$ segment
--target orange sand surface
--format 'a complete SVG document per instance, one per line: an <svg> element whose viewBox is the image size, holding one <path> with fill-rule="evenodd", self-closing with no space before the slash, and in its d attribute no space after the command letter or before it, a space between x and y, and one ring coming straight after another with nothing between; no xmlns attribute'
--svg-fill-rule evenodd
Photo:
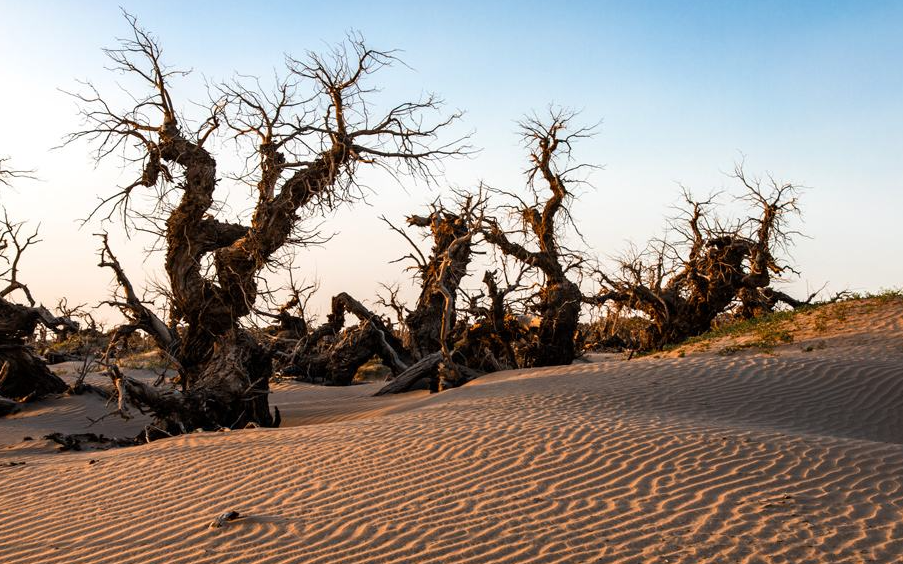
<svg viewBox="0 0 903 564"><path fill-rule="evenodd" d="M746 348L728 356L700 346L683 356L633 358L602 354L572 366L496 373L436 396L421 391L394 397L369 398L379 383L332 389L294 383L276 384L270 405L279 405L288 428L190 434L133 448L58 454L41 433L88 429L86 417L104 413L104 402L91 394L44 401L0 422L0 563L271 563L294 562L530 563L535 562L676 563L891 563L903 561L903 305L899 300L852 310L811 327L801 323L796 341L767 352ZM89 429L110 435L134 433L144 422L109 419ZM231 509L244 517L210 529L212 519Z"/></svg>

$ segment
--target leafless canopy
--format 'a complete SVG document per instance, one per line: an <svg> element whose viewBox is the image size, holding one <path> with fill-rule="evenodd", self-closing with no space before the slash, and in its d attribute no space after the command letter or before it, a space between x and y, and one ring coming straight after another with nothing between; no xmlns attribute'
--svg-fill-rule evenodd
<svg viewBox="0 0 903 564"><path fill-rule="evenodd" d="M574 338L579 317L581 300L579 287L568 278L568 273L582 264L585 258L562 244L565 226L573 224L569 207L573 198L573 187L584 182L579 172L594 166L571 159L574 142L592 136L594 127L575 127L572 122L576 113L565 110L550 109L549 115L542 118L531 116L520 122L523 141L529 151L530 165L526 172L527 182L533 201L529 202L512 193L499 191L515 201L514 212L520 219L520 228L505 229L497 219L489 218L485 221L484 238L505 254L542 273L543 281L533 309L541 318L539 333L532 346L535 351L526 355L528 364L540 366L571 363L575 356ZM541 193L538 186L546 188Z"/></svg>
<svg viewBox="0 0 903 564"><path fill-rule="evenodd" d="M0 157L0 185L9 186L14 179L21 178L33 178L33 170L17 170L10 167L8 163L10 159L7 157Z"/></svg>
<svg viewBox="0 0 903 564"><path fill-rule="evenodd" d="M142 173L136 180L104 200L96 211L107 209L129 216L132 191L173 181L182 196L167 221L167 266L179 316L193 300L208 292L216 297L209 301L229 303L238 315L246 315L256 292L248 283L290 236L298 215L313 206L331 208L357 195L356 169L364 163L432 180L442 159L467 152L460 139L436 145L438 134L460 116L456 112L427 125L425 115L436 111L442 102L434 96L399 104L376 116L371 100L375 89L366 83L371 74L397 61L394 52L370 49L359 35L350 35L345 43L324 54L310 52L303 58L287 57L285 73L269 91L254 77L241 76L213 86L206 119L190 131L171 96L171 81L188 73L165 66L158 41L138 26L133 16L126 15L132 33L117 48L105 50L114 70L136 78L146 86L145 94L130 92L134 104L124 110L114 109L89 82L84 93L73 94L80 101L86 128L71 135L69 141L85 137L95 141L99 160L119 150L142 163ZM217 134L234 140L249 156L241 178L255 183L257 202L248 226L215 220L214 193L217 182L216 163L207 146ZM202 279L198 267L204 254L216 252L216 271L211 281Z"/></svg>
<svg viewBox="0 0 903 564"><path fill-rule="evenodd" d="M570 213L570 206L575 195L572 188L585 184L585 173L599 166L576 161L571 153L577 141L593 137L597 126L575 126L576 112L566 109L550 107L547 116L531 115L519 122L522 142L529 152L530 165L525 172L530 198L526 200L514 192L494 189L498 194L511 200L515 204L502 206L519 218L519 229L505 229L497 219L487 218L486 238L505 254L541 271L548 277L559 278L582 262L582 257L561 244L565 229L570 226L579 234Z"/></svg>
<svg viewBox="0 0 903 564"><path fill-rule="evenodd" d="M765 180L747 175L741 162L730 175L742 186L742 194L736 199L751 208L748 216L732 220L717 215L717 194L703 200L696 199L685 189L678 215L669 221L669 232L664 238L655 240L642 252L632 250L619 261L618 271L612 275L598 272L603 289L591 302L599 304L611 302L623 311L641 312L651 321L636 345L641 348L657 348L706 331L720 314L731 313L746 319L771 311L780 301L795 308L811 300L801 301L771 287L775 279L793 270L784 260L794 237L800 233L789 228L789 221L799 213L798 201L799 185L787 182L780 182L770 176Z"/></svg>
<svg viewBox="0 0 903 564"><path fill-rule="evenodd" d="M259 273L276 259L281 248L295 241L300 219L359 197L361 190L356 173L363 164L432 181L444 159L467 152L463 139L442 143L438 136L460 116L456 113L428 121L442 103L434 96L398 104L378 113L369 79L373 74L397 61L395 52L371 49L358 34L350 34L343 43L324 54L309 52L303 58L286 57L284 73L269 89L258 78L241 75L210 87L211 96L200 119L192 120L182 114L172 95L172 82L188 73L164 65L159 42L126 13L131 35L120 40L119 46L105 51L115 71L137 81L138 87L128 89L129 104L121 110L89 82L76 97L86 127L70 136L68 142L86 138L94 143L98 160L120 151L128 161L141 163L141 172L134 181L103 200L94 212L106 210L107 218L118 212L126 222L137 213L131 202L136 188L154 188L157 205L151 215L165 240L165 264L171 295L169 326L185 326L177 344L183 386L191 387L215 356L230 348L213 346L224 339L247 344L249 340L237 334L239 321L251 312L258 297ZM221 220L216 194L219 181L216 141L232 140L245 160L245 169L231 176L253 186L254 204L247 223Z"/></svg>
<svg viewBox="0 0 903 564"><path fill-rule="evenodd" d="M27 234L23 234L24 222L13 222L9 217L7 211L3 208L3 217L0 226L0 258L6 265L0 265L0 280L5 281L5 287L0 290L0 298L5 298L14 292L19 291L23 294L30 306L35 306L35 301L28 287L20 280L19 271L21 258L27 249L40 241L38 237L38 228ZM7 250L12 255L7 257Z"/></svg>

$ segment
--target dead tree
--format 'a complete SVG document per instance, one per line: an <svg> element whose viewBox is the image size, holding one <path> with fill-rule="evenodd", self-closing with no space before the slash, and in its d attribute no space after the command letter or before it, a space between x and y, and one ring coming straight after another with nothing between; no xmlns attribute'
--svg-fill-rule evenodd
<svg viewBox="0 0 903 564"><path fill-rule="evenodd" d="M112 354L118 344L136 332L140 331L151 337L170 362L178 363L179 334L175 326L169 326L151 309L145 301L139 298L132 284L110 246L107 233L97 234L101 239L102 245L99 251L100 258L99 267L111 269L114 273L117 289L112 299L105 301L106 305L117 308L126 319L125 323L118 326L112 331L105 356L107 361L111 361L116 356Z"/></svg>
<svg viewBox="0 0 903 564"><path fill-rule="evenodd" d="M778 181L770 176L765 186L762 179L747 176L741 164L735 167L733 177L743 185L746 193L741 198L759 211L759 216L750 218L752 235L750 242L747 273L742 282L737 298L740 304L735 313L740 319L747 319L772 312L780 302L794 308L808 304L814 298L814 294L803 300L798 300L771 286L773 279L786 273L799 274L775 253L786 253L791 245L793 237L799 235L798 231L789 230L787 224L789 219L800 214L798 203L799 188L796 184Z"/></svg>
<svg viewBox="0 0 903 564"><path fill-rule="evenodd" d="M423 363L417 366L425 372L418 379L429 378L431 390L435 391L460 385L475 374L467 369L468 359L454 354L453 331L456 327L458 291L463 278L467 275L473 252L474 238L480 231L485 204L482 188L477 194L457 193L458 205L451 210L437 200L430 207L430 213L426 215L412 215L407 218L408 225L428 230L433 245L428 257L424 254L405 231L386 221L392 229L400 234L412 245L414 252L405 257L413 260L421 290L414 308L405 317L405 348L416 362L441 352L441 362L434 362L428 369ZM396 382L392 388L400 388L400 382ZM410 386L417 382L412 379Z"/></svg>
<svg viewBox="0 0 903 564"><path fill-rule="evenodd" d="M496 271L485 271L483 281L486 291L469 297L470 304L467 311L470 320L458 333L455 348L464 357L468 359L468 367L485 372L517 368L525 366L524 352L532 348L530 331L512 310L508 301L508 295L522 290L521 281L526 272L526 268L521 268L513 280L506 280L503 286L499 286L499 278Z"/></svg>
<svg viewBox="0 0 903 564"><path fill-rule="evenodd" d="M483 202L482 195L462 195L459 208L454 211L449 210L438 201L433 204L428 215L411 215L407 221L410 226L428 228L434 247L427 258L406 232L388 222L390 226L412 244L414 252L403 258L412 258L423 288L414 309L406 312L390 289L389 303L405 326L401 339L388 322L345 293L334 296L327 322L300 339L282 373L304 379L339 385L350 384L357 369L376 355L397 375L391 387L393 391L406 391L420 380L429 379L433 390L459 385L475 375L466 367L466 359L456 359L452 344L456 315L456 298L461 279L466 275L472 252L473 238L479 231ZM359 321L357 326L345 327L345 313L353 314Z"/></svg>
<svg viewBox="0 0 903 564"><path fill-rule="evenodd" d="M103 322L98 322L87 303L70 305L67 299L64 297L59 299L55 310L58 316L75 321L80 325L78 331L63 331L57 333L52 341L46 340L46 330L39 341L41 345L40 352L50 365L68 361L85 361L91 358L99 357L108 346L110 336L105 330Z"/></svg>
<svg viewBox="0 0 903 564"><path fill-rule="evenodd" d="M759 179L749 179L739 164L734 175L746 190L740 200L755 204L756 210L744 220L730 222L719 219L713 211L714 198L699 202L684 190L685 205L679 217L671 221L669 237L653 242L645 252L632 254L621 261L618 274L612 276L599 272L602 288L598 295L586 301L599 305L612 303L625 312L641 312L648 320L648 325L636 335L634 347L643 350L659 349L668 344L676 343L708 331L717 317L729 313L745 318L771 311L780 301L794 308L807 303L815 296L805 301L795 299L771 287L772 276L793 270L775 255L777 250L786 250L795 232L787 229L787 219L799 213L797 202L798 185L771 180L766 188Z"/></svg>
<svg viewBox="0 0 903 564"><path fill-rule="evenodd" d="M573 195L568 191L569 175L590 165L572 163L570 159L572 143L591 134L591 128L569 129L572 113L552 110L547 120L531 117L521 121L522 137L530 152L531 165L527 171L528 184L535 200L529 203L520 199L517 211L522 226L517 231L524 240L523 244L517 241L496 220L488 219L483 233L486 240L497 247L503 253L538 271L543 279L534 312L541 318L538 336L525 356L527 366L542 366L570 364L576 356L575 337L578 327L582 296L579 286L567 277L568 271L581 261L571 262L574 254L561 246L560 239L565 220L569 218L568 204ZM537 185L540 181L548 190L548 196L541 199Z"/></svg>
<svg viewBox="0 0 903 564"><path fill-rule="evenodd" d="M366 84L370 75L396 61L392 52L371 49L356 35L326 55L311 53L303 60L287 58L286 75L269 91L257 80L242 78L216 86L209 114L191 131L172 98L171 82L186 73L164 66L158 41L136 25L134 17L126 16L132 32L116 49L105 50L115 70L136 79L143 89L129 92L138 103L120 112L89 83L84 94L77 94L87 126L69 139L89 138L98 144L98 159L121 149L144 164L139 178L100 203L128 221L132 216L131 193L140 187L156 187L160 196L154 218L162 220L166 271L171 295L169 327L179 327L177 339L168 331L153 334L178 363L181 391L164 396L136 389L129 394L167 422L169 433L183 429L274 424L267 401L271 362L265 351L241 324L251 311L258 296L258 276L283 246L297 243L299 219L355 199L360 193L356 180L359 166L370 165L431 179L437 161L462 152L460 141L436 146L437 134L458 117L457 113L428 126L424 114L437 109L441 102L434 97L399 104L379 115L369 103L374 89ZM230 136L252 165L238 177L253 186L256 202L247 225L217 218L216 189L220 178L212 144L221 132Z"/></svg>
<svg viewBox="0 0 903 564"><path fill-rule="evenodd" d="M6 186L10 186L13 180L19 178L33 178L34 171L30 170L19 170L11 168L8 164L9 157L0 157L0 185ZM0 248L4 248L1 245Z"/></svg>
<svg viewBox="0 0 903 564"><path fill-rule="evenodd" d="M29 401L39 399L50 394L65 392L68 388L65 382L50 371L44 360L34 352L31 342L38 327L43 326L57 334L78 330L78 324L70 319L56 316L35 301L30 290L19 278L19 266L24 252L39 240L37 230L26 236L22 233L23 224L11 222L4 208L0 236L0 260L6 265L0 273L0 316L0 395L18 401ZM25 304L12 301L15 295L20 295L25 299ZM4 175L0 174L0 181L5 182Z"/></svg>
<svg viewBox="0 0 903 564"><path fill-rule="evenodd" d="M405 321L406 318L411 312L398 296L400 289L398 284L391 284L379 283L380 286L386 295L377 292L375 303L395 314L395 319L392 324L394 333L404 342L407 342L409 338Z"/></svg>
<svg viewBox="0 0 903 564"><path fill-rule="evenodd" d="M351 383L358 369L376 355L396 374L407 370L412 361L402 343L383 319L347 293L340 293L332 298L331 309L326 322L299 340L281 373L303 380L320 382L331 385L347 385ZM351 314L359 320L358 325L346 328L346 314Z"/></svg>
<svg viewBox="0 0 903 564"><path fill-rule="evenodd" d="M430 213L426 215L412 215L407 218L408 226L428 229L433 246L427 258L403 231L390 224L393 230L400 233L412 243L415 253L406 256L416 261L415 269L420 282L421 291L414 308L404 319L407 330L406 346L417 360L442 348L444 326L452 327L455 323L455 304L460 283L467 274L472 255L473 237L477 231L484 201L481 195L460 194L458 210L450 210L437 200L430 207Z"/></svg>

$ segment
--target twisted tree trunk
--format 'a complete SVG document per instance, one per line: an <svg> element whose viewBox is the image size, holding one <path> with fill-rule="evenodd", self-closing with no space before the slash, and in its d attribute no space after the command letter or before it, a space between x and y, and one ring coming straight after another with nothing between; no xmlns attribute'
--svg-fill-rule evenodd
<svg viewBox="0 0 903 564"><path fill-rule="evenodd" d="M421 280L421 291L414 309L405 320L408 331L407 347L417 360L441 349L443 341L443 324L447 322L453 327L456 316L455 303L458 289L470 263L472 247L470 234L473 212L472 201L470 197L463 203L461 213L452 213L439 206L428 216L410 216L407 223L412 226L429 228L433 239L433 247L427 260L418 267Z"/></svg>
<svg viewBox="0 0 903 564"><path fill-rule="evenodd" d="M582 297L579 287L569 280L563 278L556 282L547 282L541 291L538 312L541 317L538 339L530 351L527 362L531 366L550 366L564 364L570 364L577 355L575 338L578 328Z"/></svg>

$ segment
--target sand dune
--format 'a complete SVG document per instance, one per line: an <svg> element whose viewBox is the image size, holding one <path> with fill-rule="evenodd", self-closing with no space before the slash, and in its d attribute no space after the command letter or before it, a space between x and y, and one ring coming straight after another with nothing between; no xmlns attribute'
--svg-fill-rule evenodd
<svg viewBox="0 0 903 564"><path fill-rule="evenodd" d="M770 354L745 350L729 357L702 351L683 358L597 358L595 363L489 375L459 389L432 396L418 393L387 399L366 397L374 385L335 389L289 384L277 386L273 399L295 427L189 435L138 447L99 452L49 454L22 442L0 448L0 562L120 563L125 562L312 563L395 562L437 563L592 562L644 563L899 562L903 559L903 307L897 302L872 312L860 312L811 337L830 340L830 346L804 353L807 336ZM246 516L216 529L207 528L213 517L232 508Z"/></svg>

